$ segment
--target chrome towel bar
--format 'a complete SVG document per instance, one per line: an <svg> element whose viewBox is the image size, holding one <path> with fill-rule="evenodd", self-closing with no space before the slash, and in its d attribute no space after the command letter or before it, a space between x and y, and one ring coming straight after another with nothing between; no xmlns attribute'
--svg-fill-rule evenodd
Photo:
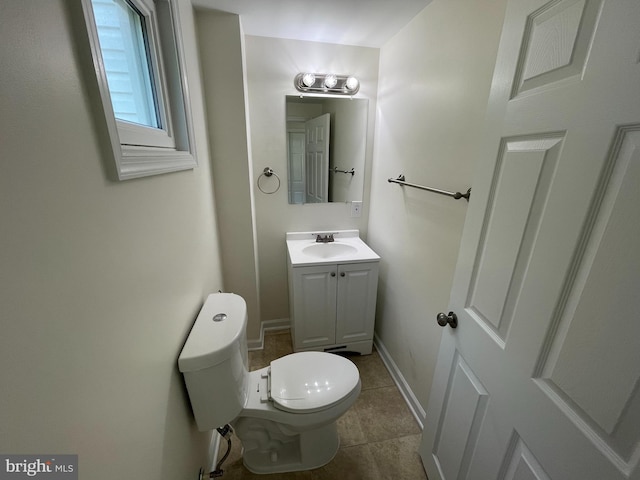
<svg viewBox="0 0 640 480"><path fill-rule="evenodd" d="M452 192L435 188L420 185L411 183L405 181L405 176L402 174L395 179L391 178L387 179L389 183L396 183L400 185L407 186L436 193L443 195L452 197L455 199L465 198L468 202L470 197L471 192L471 188L468 189L466 193L456 192Z"/></svg>
<svg viewBox="0 0 640 480"><path fill-rule="evenodd" d="M355 175L355 171L353 167L349 170L341 170L336 167L332 168L334 169L330 168L329 167L329 171L335 173L340 173L351 174L352 176Z"/></svg>

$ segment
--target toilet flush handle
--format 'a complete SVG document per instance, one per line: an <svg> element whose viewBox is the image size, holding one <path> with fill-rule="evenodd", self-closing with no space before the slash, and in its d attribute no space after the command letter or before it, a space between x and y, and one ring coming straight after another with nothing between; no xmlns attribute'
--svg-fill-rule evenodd
<svg viewBox="0 0 640 480"><path fill-rule="evenodd" d="M442 312L438 313L436 318L439 325L443 327L447 326L447 324L452 328L457 328L458 322L457 315L453 312L449 312L448 315Z"/></svg>

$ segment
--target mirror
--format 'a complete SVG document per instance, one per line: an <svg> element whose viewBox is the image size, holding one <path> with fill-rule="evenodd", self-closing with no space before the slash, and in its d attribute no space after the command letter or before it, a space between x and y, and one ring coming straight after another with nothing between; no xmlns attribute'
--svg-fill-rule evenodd
<svg viewBox="0 0 640 480"><path fill-rule="evenodd" d="M361 201L363 194L368 108L368 99L286 96L286 130L289 204Z"/></svg>

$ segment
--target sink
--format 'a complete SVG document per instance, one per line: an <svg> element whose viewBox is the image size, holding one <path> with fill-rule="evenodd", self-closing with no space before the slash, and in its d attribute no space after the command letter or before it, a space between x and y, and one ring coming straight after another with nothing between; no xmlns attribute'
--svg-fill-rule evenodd
<svg viewBox="0 0 640 480"><path fill-rule="evenodd" d="M307 246L302 249L302 253L306 255L322 259L328 259L341 256L354 254L357 252L357 248L349 244L334 242L328 243L315 243Z"/></svg>
<svg viewBox="0 0 640 480"><path fill-rule="evenodd" d="M348 264L364 262L376 262L380 260L379 256L360 239L358 230L333 230L329 231L297 232L287 232L286 239L288 261L292 267L328 264ZM332 236L336 239L332 242L322 243L316 242L317 236Z"/></svg>

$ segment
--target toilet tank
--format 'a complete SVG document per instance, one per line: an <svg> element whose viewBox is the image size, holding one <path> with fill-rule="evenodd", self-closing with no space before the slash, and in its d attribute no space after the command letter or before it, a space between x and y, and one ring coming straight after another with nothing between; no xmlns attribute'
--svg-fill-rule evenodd
<svg viewBox="0 0 640 480"><path fill-rule="evenodd" d="M179 370L183 373L192 408L199 430L204 431L223 426L237 417L244 407L248 393L248 357L246 336L247 314L246 303L242 297L229 293L218 293L209 295L197 317L180 354L178 361Z"/></svg>

